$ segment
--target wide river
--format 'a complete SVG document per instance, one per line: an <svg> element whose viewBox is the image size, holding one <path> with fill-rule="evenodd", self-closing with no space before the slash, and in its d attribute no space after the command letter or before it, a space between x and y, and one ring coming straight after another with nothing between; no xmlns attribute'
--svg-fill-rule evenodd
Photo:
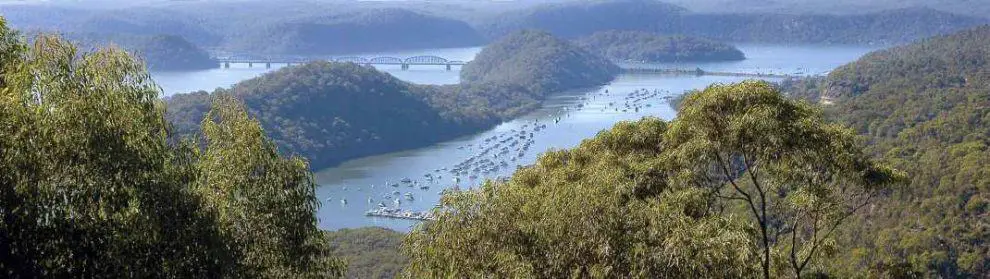
<svg viewBox="0 0 990 279"><path fill-rule="evenodd" d="M320 227L329 230L369 226L380 226L408 232L418 221L367 217L365 213L382 205L403 210L424 211L434 207L444 189L455 187L466 189L475 187L486 179L510 176L517 166L532 164L542 151L572 147L621 121L635 120L648 116L671 120L677 113L667 104L667 97L702 88L713 83L738 82L746 78L711 76L624 74L608 85L556 94L545 101L541 109L483 132L422 148L351 160L333 168L318 171L316 177L318 184L317 195L323 204L318 213ZM666 64L670 68L693 69L697 67L707 71L804 75L824 74L838 66L855 60L875 48L851 46L794 46L741 44L739 48L747 55L747 60L734 62ZM152 74L167 95L228 86L278 68L266 69L263 65L231 65L231 68L189 72L161 72ZM405 71L395 67L379 68L405 81L423 84L454 84L458 82L459 68L448 72L442 67L415 66ZM434 55L453 60L470 61L481 48L463 48L363 54L368 57L377 56L409 57L419 55ZM458 177L451 171L460 166L464 172Z"/></svg>

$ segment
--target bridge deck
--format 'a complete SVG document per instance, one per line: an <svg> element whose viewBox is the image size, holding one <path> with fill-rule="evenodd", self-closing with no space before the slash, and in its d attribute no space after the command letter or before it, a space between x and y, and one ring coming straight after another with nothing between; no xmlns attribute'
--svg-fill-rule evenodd
<svg viewBox="0 0 990 279"><path fill-rule="evenodd" d="M456 61L434 56L418 56L403 59L392 57L376 57L372 58L356 57L329 58L327 59L304 59L282 58L271 58L267 59L257 58L215 58L215 60L222 64L297 64L315 61L350 62L352 63L370 65L401 65L405 66L412 65L437 65L441 66L462 65L468 64L464 61Z"/></svg>
<svg viewBox="0 0 990 279"><path fill-rule="evenodd" d="M322 60L250 60L217 59L218 63L245 64L263 64L267 63L276 64L297 64L315 61L320 61ZM427 63L419 62L402 63L390 62L366 62L344 61L336 61L337 62L350 62L358 64L381 65L457 65L466 65L468 62L461 62L457 61L453 62L438 62L434 63L426 62ZM335 61L329 59L324 61Z"/></svg>

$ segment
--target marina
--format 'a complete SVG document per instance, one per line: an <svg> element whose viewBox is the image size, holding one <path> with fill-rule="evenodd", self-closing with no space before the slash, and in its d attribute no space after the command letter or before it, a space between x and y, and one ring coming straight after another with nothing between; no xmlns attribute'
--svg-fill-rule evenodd
<svg viewBox="0 0 990 279"><path fill-rule="evenodd" d="M380 207L377 209L370 210L365 213L365 216L372 217L382 218L401 219L408 220L423 221L434 220L435 217L433 215L430 211L418 211L404 210L397 208L392 208Z"/></svg>

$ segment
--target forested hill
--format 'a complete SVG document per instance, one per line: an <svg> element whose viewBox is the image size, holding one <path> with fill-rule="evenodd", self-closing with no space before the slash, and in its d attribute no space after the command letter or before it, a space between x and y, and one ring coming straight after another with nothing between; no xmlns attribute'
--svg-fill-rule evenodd
<svg viewBox="0 0 990 279"><path fill-rule="evenodd" d="M603 0L589 2L581 1L541 6L523 11L508 12L478 27L483 33L494 38L522 29L541 29L566 38L574 38L608 30L626 30L643 31L667 35L684 35L704 37L725 41L773 43L893 44L907 42L935 35L949 33L988 22L986 18L969 17L925 8L911 8L852 15L751 13L702 13L692 12L678 6L650 0Z"/></svg>
<svg viewBox="0 0 990 279"><path fill-rule="evenodd" d="M122 33L66 33L60 35L81 51L90 52L112 46L123 49L144 62L147 68L152 71L197 70L219 67L219 63L205 50L193 44L180 36L160 34L152 35L138 35ZM47 31L36 30L32 32L25 32L23 36L29 41L33 41L41 37L49 35Z"/></svg>
<svg viewBox="0 0 990 279"><path fill-rule="evenodd" d="M194 70L214 68L219 65L207 52L181 37L172 35L138 35L116 34L76 34L68 36L85 48L90 49L103 47L110 44L115 44L142 58L149 70L159 70L163 71L176 70Z"/></svg>
<svg viewBox="0 0 990 279"><path fill-rule="evenodd" d="M611 81L619 71L618 67L603 57L591 53L564 40L559 39L548 33L540 31L524 30L508 35L485 47L471 62L464 66L461 72L461 82L468 84L482 84L487 83L520 85L528 89L537 97L564 90L600 85Z"/></svg>
<svg viewBox="0 0 990 279"><path fill-rule="evenodd" d="M377 9L340 15L318 16L265 26L257 30L251 30L245 35L233 39L225 45L228 50L244 53L296 55L323 55L413 49L476 46L484 43L483 38L473 29L464 22L420 14L406 10L394 9Z"/></svg>
<svg viewBox="0 0 990 279"><path fill-rule="evenodd" d="M672 62L723 61L742 60L746 57L740 50L730 45L701 38L682 36L661 36L647 32L635 31L622 31L613 30L597 32L589 36L583 37L575 41L577 45L590 51L596 53L612 60L654 62Z"/></svg>
<svg viewBox="0 0 990 279"><path fill-rule="evenodd" d="M892 161L910 174L911 182L901 193L883 202L881 206L860 218L846 238L853 248L837 258L841 264L837 268L851 275L865 270L946 278L979 277L990 273L990 134L990 47L990 25L933 38L914 44L871 53L861 59L833 71L822 84L812 84L798 90L798 94L834 103L826 109L834 119L851 126L869 139L872 151L878 156Z"/></svg>
<svg viewBox="0 0 990 279"><path fill-rule="evenodd" d="M425 95L430 89L412 85L369 67L346 63L313 62L305 65L283 69L241 82L231 88L216 91L211 95L230 94L243 100L251 113L257 117L267 132L284 152L301 155L309 159L314 170L349 159L416 147L474 130L477 122L456 122L456 115L442 113L440 109L431 106ZM178 134L189 135L197 132L197 127L210 103L210 92L173 95L169 100L169 118Z"/></svg>
<svg viewBox="0 0 990 279"><path fill-rule="evenodd" d="M175 1L167 4L109 9L60 8L56 5L0 5L0 13L9 18L15 28L30 31L39 30L62 33L104 33L138 35L165 34L180 36L201 47L257 55L275 54L290 55L319 55L411 49L473 46L485 44L483 37L465 22L407 9L395 8L402 5L376 5L372 3L317 3L313 1L189 1L181 3ZM374 8L377 6L394 6L390 8Z"/></svg>
<svg viewBox="0 0 990 279"><path fill-rule="evenodd" d="M809 14L793 15L771 14L700 14L688 15L683 18L683 33L726 41L772 43L858 44L882 44L889 45L909 42L937 35L946 34L985 24L990 21L986 19L959 15L926 8L908 8L855 15L821 15Z"/></svg>
<svg viewBox="0 0 990 279"><path fill-rule="evenodd" d="M510 11L483 24L478 28L486 35L495 38L520 30L529 29L545 30L559 36L567 38L574 38L605 30L632 30L651 31L661 33L676 32L676 25L669 23L677 21L681 14L687 12L684 8L677 6L657 1L639 0L597 0L593 1L576 1L564 3L544 5L521 11Z"/></svg>
<svg viewBox="0 0 990 279"><path fill-rule="evenodd" d="M855 13L831 14L832 10L781 9L792 13L775 12L745 13L726 8L718 12L689 10L679 6L654 0L621 0L559 1L553 0L541 5L531 1L514 8L502 3L474 3L479 1L431 1L405 5L403 1L172 1L166 4L108 9L85 9L80 6L36 5L0 5L0 13L9 18L15 27L24 30L38 29L66 33L170 34L180 36L201 47L250 54L320 55L425 48L477 46L520 30L533 29L545 30L561 38L573 39L600 31L615 30L645 31L665 35L683 35L735 42L781 43L888 44L904 43L934 35L949 33L988 22L990 18L949 13L969 4L952 4L958 8L938 10L891 5L885 11L875 8ZM748 0L717 0L745 6ZM772 6L801 5L777 0Z"/></svg>

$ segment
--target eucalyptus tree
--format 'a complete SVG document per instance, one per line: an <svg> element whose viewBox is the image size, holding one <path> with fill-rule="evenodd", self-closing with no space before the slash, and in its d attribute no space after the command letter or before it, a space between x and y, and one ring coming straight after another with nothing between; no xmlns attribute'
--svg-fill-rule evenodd
<svg viewBox="0 0 990 279"><path fill-rule="evenodd" d="M223 135L208 134L206 150L192 140L172 141L159 90L141 63L119 49L109 48L85 54L57 36L39 36L29 45L0 21L0 126L0 228L0 278L238 278L277 277L340 277L341 264L327 254L325 240L315 227L313 183L303 161L283 158L274 153L270 140L254 129L257 123L235 107L221 105L212 115L223 116L220 122L209 122L209 131L231 132ZM211 192L209 186L230 181L233 192ZM237 168L217 167L217 160L250 164ZM244 228L256 230L245 234Z"/></svg>
<svg viewBox="0 0 990 279"><path fill-rule="evenodd" d="M246 276L266 278L318 278L343 276L341 262L330 255L328 242L316 225L315 212L319 204L315 196L315 184L306 161L298 157L282 158L275 145L266 135L259 122L250 117L241 102L228 95L219 95L213 102L212 109L203 120L202 128L205 148L196 164L199 172L195 188L202 196L206 207L215 212L221 232L232 237L232 244L239 247L238 264Z"/></svg>
<svg viewBox="0 0 990 279"><path fill-rule="evenodd" d="M798 278L819 260L828 257L836 248L832 237L843 222L858 210L869 205L904 178L904 174L871 160L864 154L852 131L839 125L827 123L819 111L807 104L787 99L768 83L759 81L748 81L737 84L710 86L704 90L689 94L681 103L678 115L665 136L665 142L669 145L665 159L672 164L672 183L691 185L708 193L714 200L714 209L721 212L747 212L758 233L761 255L760 265L764 279L783 274L789 270Z"/></svg>
<svg viewBox="0 0 990 279"><path fill-rule="evenodd" d="M2 159L0 179L3 224L0 230L3 240L3 269L8 277L153 277L171 274L178 276L222 276L226 249L222 242L196 241L220 237L211 228L210 216L201 214L195 197L184 190L191 180L183 175L183 162L167 143L167 127L156 87L150 80L142 65L119 50L111 49L86 54L77 52L73 46L55 37L39 36L29 48L8 31L2 41L22 45L4 48L4 83L0 105L0 147Z"/></svg>
<svg viewBox="0 0 990 279"><path fill-rule="evenodd" d="M438 219L424 224L407 236L404 250L410 257L410 264L405 271L404 277L413 278L708 278L745 277L757 273L755 243L751 243L754 231L736 220L708 213L704 191L667 184L660 155L667 148L662 138L669 124L653 117L636 122L623 122L570 150L551 151L542 155L534 165L521 169L508 181L487 183L475 190L447 193L442 200L443 209L437 211Z"/></svg>
<svg viewBox="0 0 990 279"><path fill-rule="evenodd" d="M867 159L850 130L826 122L813 107L787 99L765 82L750 81L731 85L715 85L687 96L680 105L679 117L670 123L650 118L633 123L621 123L572 150L560 150L544 153L534 165L520 169L508 182L488 182L478 189L445 194L437 220L425 223L407 237L404 249L411 258L406 277L667 278L783 277L790 272L797 278L836 250L831 237L849 215L870 204L902 178L903 174Z"/></svg>

